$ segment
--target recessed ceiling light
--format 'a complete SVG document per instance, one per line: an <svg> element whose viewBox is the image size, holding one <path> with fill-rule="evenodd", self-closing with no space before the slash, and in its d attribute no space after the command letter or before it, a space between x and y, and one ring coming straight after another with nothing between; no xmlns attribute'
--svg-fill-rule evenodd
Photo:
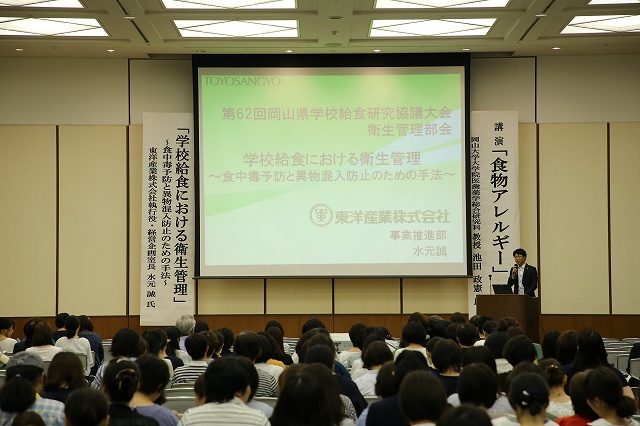
<svg viewBox="0 0 640 426"><path fill-rule="evenodd" d="M124 19L130 20L134 20L135 18L135 16L130 15L126 15L125 14Z"/></svg>
<svg viewBox="0 0 640 426"><path fill-rule="evenodd" d="M472 49L468 48L462 48L462 51L469 51Z"/></svg>
<svg viewBox="0 0 640 426"><path fill-rule="evenodd" d="M554 50L561 50L561 47L556 47L558 46L551 48Z"/></svg>
<svg viewBox="0 0 640 426"><path fill-rule="evenodd" d="M545 17L548 15L545 13L539 13L541 14L537 14L534 16L539 17Z"/></svg>
<svg viewBox="0 0 640 426"><path fill-rule="evenodd" d="M294 51L295 50L288 49L284 51L287 53L293 53Z"/></svg>
<svg viewBox="0 0 640 426"><path fill-rule="evenodd" d="M111 53L116 51L113 49L107 49L107 52Z"/></svg>
<svg viewBox="0 0 640 426"><path fill-rule="evenodd" d="M373 52L377 53L381 52L381 49L374 49Z"/></svg>
<svg viewBox="0 0 640 426"><path fill-rule="evenodd" d="M327 19L332 20L341 20L344 18L341 16L330 16L328 17L327 18Z"/></svg>
<svg viewBox="0 0 640 426"><path fill-rule="evenodd" d="M205 50L196 50L196 53L205 53Z"/></svg>
<svg viewBox="0 0 640 426"><path fill-rule="evenodd" d="M17 48L16 47L15 51L21 52L25 50L22 48Z"/></svg>

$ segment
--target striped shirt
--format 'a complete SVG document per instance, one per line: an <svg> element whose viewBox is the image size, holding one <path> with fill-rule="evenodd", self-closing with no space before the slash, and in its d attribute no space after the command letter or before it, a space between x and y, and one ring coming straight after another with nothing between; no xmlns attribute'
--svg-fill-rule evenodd
<svg viewBox="0 0 640 426"><path fill-rule="evenodd" d="M193 361L188 365L183 366L175 368L172 384L181 383L190 383L195 382L198 377L206 371L208 364L206 361Z"/></svg>
<svg viewBox="0 0 640 426"><path fill-rule="evenodd" d="M266 416L261 412L248 407L239 398L235 398L225 403L207 403L203 405L186 410L177 426L207 426L213 424L220 426L233 426L237 425L252 426L266 426L270 424Z"/></svg>
<svg viewBox="0 0 640 426"><path fill-rule="evenodd" d="M256 369L259 378L258 387L255 396L258 397L278 397L278 384L276 378L272 375L261 369Z"/></svg>

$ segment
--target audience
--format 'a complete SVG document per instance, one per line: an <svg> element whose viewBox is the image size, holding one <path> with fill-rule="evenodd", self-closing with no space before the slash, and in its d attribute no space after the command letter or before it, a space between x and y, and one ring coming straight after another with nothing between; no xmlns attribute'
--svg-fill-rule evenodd
<svg viewBox="0 0 640 426"><path fill-rule="evenodd" d="M153 355L146 354L139 357L135 361L140 371L140 376L138 388L130 402L130 406L134 408L139 413L153 418L157 420L160 426L176 426L179 420L177 415L172 411L161 405L165 399L164 392L165 388L169 382L169 367L165 361Z"/></svg>
<svg viewBox="0 0 640 426"><path fill-rule="evenodd" d="M187 365L175 368L172 382L173 384L184 383L193 383L202 374L206 371L208 364L206 360L209 347L209 343L206 337L199 333L191 334L185 339L185 345L187 352L192 359L192 362Z"/></svg>
<svg viewBox="0 0 640 426"><path fill-rule="evenodd" d="M52 327L47 322L43 321L35 326L33 334L32 346L25 349L25 351L36 354L44 361L50 362L55 355L63 349L60 348L53 345Z"/></svg>
<svg viewBox="0 0 640 426"><path fill-rule="evenodd" d="M352 367L352 362L357 359L361 358L364 342L366 329L367 327L365 324L360 322L352 325L349 331L349 337L352 344L351 348L339 354L337 358L340 363L350 370Z"/></svg>
<svg viewBox="0 0 640 426"><path fill-rule="evenodd" d="M57 330L53 332L53 339L56 343L58 339L66 335L67 331L65 327L65 322L69 315L68 313L59 313L55 319L55 325Z"/></svg>
<svg viewBox="0 0 640 426"><path fill-rule="evenodd" d="M575 415L558 418L554 421L561 426L585 426L600 417L595 413L588 403L585 393L585 388L586 372L580 372L575 374L569 387L571 400Z"/></svg>
<svg viewBox="0 0 640 426"><path fill-rule="evenodd" d="M188 352L185 345L185 341L187 337L193 333L195 328L196 322L193 315L183 315L176 320L176 324L175 325L178 330L180 334L179 341L179 349Z"/></svg>
<svg viewBox="0 0 640 426"><path fill-rule="evenodd" d="M557 359L557 341L561 333L557 331L550 331L544 334L542 345L542 355L543 359L550 358Z"/></svg>
<svg viewBox="0 0 640 426"><path fill-rule="evenodd" d="M160 328L156 328L152 329L146 330L142 333L142 339L147 343L147 353L156 356L168 364L170 378L173 378L175 368L179 367L184 365L183 361L176 356L169 356L167 353L169 341L166 332Z"/></svg>
<svg viewBox="0 0 640 426"><path fill-rule="evenodd" d="M402 413L410 425L434 425L437 420L441 417L447 407L447 397L444 389L438 380L430 372L423 370L409 372L402 380L398 394L400 408Z"/></svg>
<svg viewBox="0 0 640 426"><path fill-rule="evenodd" d="M561 332L556 341L556 353L558 362L564 367L565 366L573 363L578 353L578 334L573 330L566 330Z"/></svg>
<svg viewBox="0 0 640 426"><path fill-rule="evenodd" d="M90 318L85 315L80 315L78 318L80 322L80 329L79 336L88 340L94 357L94 364L91 370L90 374L94 376L96 375L98 369L105 359L104 354L104 347L102 341L102 337L98 334L94 332L94 326Z"/></svg>
<svg viewBox="0 0 640 426"><path fill-rule="evenodd" d="M387 344L381 341L375 341L370 344L362 355L363 364L366 371L363 375L354 379L353 380L364 397L371 396L375 396L375 388L377 377L381 367L388 361L393 361L393 355Z"/></svg>
<svg viewBox="0 0 640 426"><path fill-rule="evenodd" d="M111 353L114 359L123 357L134 361L142 352L141 338L136 331L130 328L122 328L113 336L111 347ZM104 372L105 364L104 364L99 367L94 379L91 383L91 387L95 389L101 389L102 383L102 377Z"/></svg>
<svg viewBox="0 0 640 426"><path fill-rule="evenodd" d="M234 346L235 336L234 331L227 327L223 327L218 330L224 337L224 341L221 353L222 357L230 356L234 356L236 354L232 350L233 344Z"/></svg>
<svg viewBox="0 0 640 426"><path fill-rule="evenodd" d="M259 335L254 332L248 331L240 333L236 338L234 345L234 353L238 356L243 356L247 358L255 364L256 360L260 354L262 344ZM274 375L264 370L257 370L259 377L259 383L256 392L256 396L277 397L278 391L278 384Z"/></svg>
<svg viewBox="0 0 640 426"><path fill-rule="evenodd" d="M67 426L107 426L109 423L109 406L105 394L90 388L75 390L69 396L66 402L64 410L66 418L66 422Z"/></svg>
<svg viewBox="0 0 640 426"><path fill-rule="evenodd" d="M7 352L12 353L15 345L17 341L11 337L13 334L15 326L15 322L9 318L4 317L0 319L0 352Z"/></svg>
<svg viewBox="0 0 640 426"><path fill-rule="evenodd" d="M600 418L597 422L590 423L600 426L608 426L619 425L636 426L640 425L635 419L629 419L637 410L635 399L624 395L620 385L619 377L610 368L603 366L599 366L587 372L585 379L585 395L589 405Z"/></svg>
<svg viewBox="0 0 640 426"><path fill-rule="evenodd" d="M33 342L33 335L35 330L35 326L39 323L43 321L43 319L39 317L33 317L28 320L23 327L23 332L26 338L14 344L13 353L17 353L23 351L27 348L32 346Z"/></svg>
<svg viewBox="0 0 640 426"><path fill-rule="evenodd" d="M91 347L89 341L85 338L79 337L80 323L79 319L73 315L68 315L65 321L65 325L66 334L58 339L55 344L55 346L60 347L63 351L72 352L81 356L85 357L85 362L84 375L89 376L94 363Z"/></svg>
<svg viewBox="0 0 640 426"><path fill-rule="evenodd" d="M442 416L436 424L438 426L492 426L491 419L483 409L469 405L462 405L447 412Z"/></svg>
<svg viewBox="0 0 640 426"><path fill-rule="evenodd" d="M413 351L417 351L423 354L426 359L426 332L423 326L420 322L413 321L408 323L403 326L402 331L401 347L395 351L394 358L396 358L403 352L408 350Z"/></svg>
<svg viewBox="0 0 640 426"><path fill-rule="evenodd" d="M561 417L572 416L574 412L570 396L565 393L565 389L567 378L559 362L552 358L544 358L539 364L542 369L545 378L550 390L550 398L549 405L547 409L547 413L554 418Z"/></svg>
<svg viewBox="0 0 640 426"><path fill-rule="evenodd" d="M60 352L54 356L49 366L46 374L43 388L40 394L43 398L53 399L64 403L68 397L70 393L77 389L82 389L88 386L84 376L85 371L80 360L77 355L71 352Z"/></svg>
<svg viewBox="0 0 640 426"><path fill-rule="evenodd" d="M515 411L515 419L511 415L496 418L492 422L494 426L529 425L554 425L552 421L547 421L545 416L547 407L549 402L549 390L542 376L537 373L525 371L517 375L510 380L508 395L509 402Z"/></svg>
<svg viewBox="0 0 640 426"><path fill-rule="evenodd" d="M458 379L460 372L462 361L462 355L459 347L452 339L442 339L434 346L432 354L432 360L437 372L437 377L443 385L447 396L456 393Z"/></svg>

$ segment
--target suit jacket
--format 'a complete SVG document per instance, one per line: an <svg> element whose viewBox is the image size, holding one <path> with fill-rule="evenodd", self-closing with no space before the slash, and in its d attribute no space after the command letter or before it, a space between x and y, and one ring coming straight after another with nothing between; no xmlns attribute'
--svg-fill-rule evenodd
<svg viewBox="0 0 640 426"><path fill-rule="evenodd" d="M538 286L538 277L537 270L535 267L525 263L523 275L522 282L524 289L524 293L532 297L535 297L535 291ZM515 279L510 275L507 284L512 287L515 295L518 291L519 277L517 273Z"/></svg>

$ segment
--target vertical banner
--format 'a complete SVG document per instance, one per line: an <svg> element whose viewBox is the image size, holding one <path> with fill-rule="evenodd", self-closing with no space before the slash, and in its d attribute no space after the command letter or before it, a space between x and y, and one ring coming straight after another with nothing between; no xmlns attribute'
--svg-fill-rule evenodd
<svg viewBox="0 0 640 426"><path fill-rule="evenodd" d="M471 115L471 153L470 157L471 173L472 257L473 280L469 290L469 316L476 315L476 294L493 294L492 284L506 284L510 267L514 264L512 252L520 246L519 184L518 138L518 118L517 111L473 111Z"/></svg>
<svg viewBox="0 0 640 426"><path fill-rule="evenodd" d="M142 192L141 273L140 325L145 326L173 325L182 314L195 314L195 284L194 279L195 235L194 148L193 113L144 113L143 117Z"/></svg>

